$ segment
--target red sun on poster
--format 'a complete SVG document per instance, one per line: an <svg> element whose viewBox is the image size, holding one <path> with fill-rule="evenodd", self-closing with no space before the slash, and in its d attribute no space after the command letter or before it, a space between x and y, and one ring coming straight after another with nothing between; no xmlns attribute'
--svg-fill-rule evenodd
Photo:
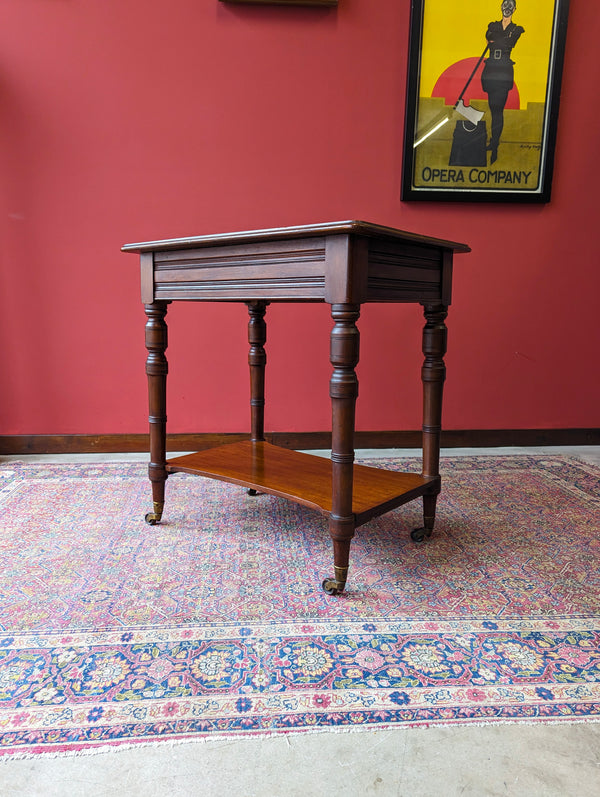
<svg viewBox="0 0 600 797"><path fill-rule="evenodd" d="M433 89L431 96L435 98L444 98L446 105L454 106L468 82L467 88L462 98L465 105L470 105L471 100L478 100L487 101L488 97L483 90L481 82L481 73L484 68L482 62L470 82L468 81L480 59L473 57L455 62L440 75ZM516 81L509 93L505 109L520 110L520 97Z"/></svg>

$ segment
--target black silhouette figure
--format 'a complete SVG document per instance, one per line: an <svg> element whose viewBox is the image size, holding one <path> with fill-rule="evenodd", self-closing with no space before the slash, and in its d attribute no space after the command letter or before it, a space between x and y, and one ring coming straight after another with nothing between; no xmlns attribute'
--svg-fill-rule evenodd
<svg viewBox="0 0 600 797"><path fill-rule="evenodd" d="M520 37L524 32L524 28L515 24L512 20L516 7L516 0L503 0L501 7L503 20L490 22L486 34L489 50L489 56L486 60L481 78L482 88L487 93L491 115L491 136L487 149L491 154L490 164L494 164L497 158L498 148L504 124L504 109L507 101L508 95L514 84L514 63L510 58L512 50Z"/></svg>

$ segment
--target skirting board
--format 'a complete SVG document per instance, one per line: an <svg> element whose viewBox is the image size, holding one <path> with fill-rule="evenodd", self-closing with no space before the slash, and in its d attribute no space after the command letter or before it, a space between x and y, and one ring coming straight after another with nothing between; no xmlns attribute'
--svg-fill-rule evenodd
<svg viewBox="0 0 600 797"><path fill-rule="evenodd" d="M0 455L146 452L149 448L149 438L147 434L105 434L101 435L0 435ZM530 429L508 430L447 430L442 433L442 446L447 448L470 447L548 446L600 445L600 429ZM355 448L421 448L421 431L357 431L355 435ZM197 451L216 446L248 439L249 435L230 433L216 434L198 433L194 434L172 434L167 436L167 450L172 451ZM302 450L331 448L331 432L302 432L294 433L272 432L265 435L267 441L286 448Z"/></svg>

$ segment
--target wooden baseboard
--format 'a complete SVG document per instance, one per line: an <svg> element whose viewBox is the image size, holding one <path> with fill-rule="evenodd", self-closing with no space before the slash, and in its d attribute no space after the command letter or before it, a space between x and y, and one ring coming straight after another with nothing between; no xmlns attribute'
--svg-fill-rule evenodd
<svg viewBox="0 0 600 797"><path fill-rule="evenodd" d="M146 452L150 446L148 434L115 434L106 435L0 435L0 455ZM532 429L510 430L449 430L442 433L442 446L447 448L468 447L561 446L600 445L600 429ZM355 448L421 448L421 431L358 431L355 436ZM231 442L237 442L248 438L247 434L200 434L172 434L167 436L167 447L169 451L197 451ZM306 432L294 433L272 432L265 435L269 442L291 449L327 449L331 447L331 432Z"/></svg>

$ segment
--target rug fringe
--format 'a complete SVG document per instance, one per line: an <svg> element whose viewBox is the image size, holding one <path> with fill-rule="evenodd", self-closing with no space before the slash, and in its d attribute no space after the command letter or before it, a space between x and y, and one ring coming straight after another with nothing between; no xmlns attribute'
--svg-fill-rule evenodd
<svg viewBox="0 0 600 797"><path fill-rule="evenodd" d="M138 749L179 747L185 745L229 743L247 741L258 741L283 737L289 745L289 737L325 734L376 733L374 732L400 733L404 731L438 729L460 729L492 727L523 726L531 727L556 725L565 726L600 723L600 717L588 717L545 720L516 720L504 719L466 722L462 720L453 722L410 723L402 726L393 723L380 725L360 726L332 726L328 727L292 729L281 731L250 732L246 734L234 734L202 736L191 736L177 739L169 738L153 740L141 740L134 742L117 742L96 746L62 750L53 750L47 749L36 751L8 753L0 752L0 763L16 760L26 760L46 758L61 758L91 756Z"/></svg>

